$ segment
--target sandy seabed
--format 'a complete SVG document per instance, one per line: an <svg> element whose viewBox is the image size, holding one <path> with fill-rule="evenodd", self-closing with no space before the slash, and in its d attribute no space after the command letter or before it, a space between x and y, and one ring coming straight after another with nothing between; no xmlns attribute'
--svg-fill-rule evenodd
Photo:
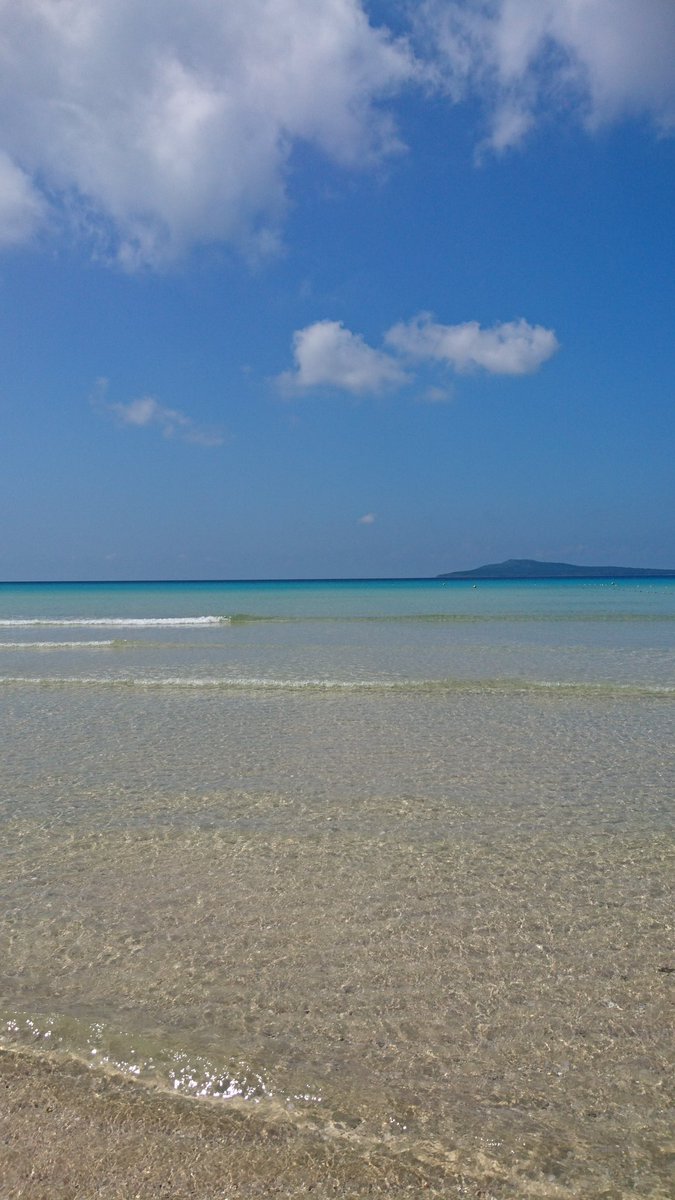
<svg viewBox="0 0 675 1200"><path fill-rule="evenodd" d="M226 709L217 695L66 692L55 701L41 689L16 695L4 728L10 777L3 791L5 852L0 873L0 1147L0 1200L89 1200L174 1198L431 1196L492 1200L666 1200L670 1195L672 1044L672 714L670 701L651 697L476 695L416 697L246 697ZM261 1082L248 1099L206 1098L201 1085L220 1077ZM137 1079L141 1059L155 1081Z"/></svg>
<svg viewBox="0 0 675 1200"><path fill-rule="evenodd" d="M243 849L236 836L215 852L212 832L153 834L153 871L133 838L96 858L89 837L75 843L106 919L122 938L129 916L114 907L144 902L147 922L145 967L133 953L120 955L122 982L132 1000L153 995L157 984L178 988L175 1009L186 1024L194 1008L193 990L207 981L206 961L191 975L189 953L237 964L248 1015L288 1085L258 1099L200 1099L90 1065L76 1049L47 1052L50 1023L27 1025L31 1038L0 1050L0 1200L96 1200L174 1198L432 1196L492 1200L667 1200L674 1145L669 1102L673 961L670 955L671 841L664 835L564 836L559 822L555 839L549 832L414 844L361 837L339 854L334 835L253 841L241 877L238 909L231 898ZM26 885L27 934L6 937L4 967L32 991L35 978L77 995L77 965L85 963L88 989L111 984L110 946L99 939L93 903L80 880L76 913L39 918L38 886L30 876ZM172 906L174 941L163 942L164 910L154 903L153 882L161 896L171 884L185 901L192 880L206 881L202 906L208 937L202 947L192 905ZM324 1102L288 1104L304 1069L317 1076L324 1055ZM388 893L409 878L405 925ZM78 878L77 863L60 842L57 852L69 879ZM185 971L172 976L168 967L182 945ZM277 869L280 890L264 886L271 861ZM211 991L219 995L229 978L221 969ZM31 871L43 861L32 838ZM357 914L369 936L354 937ZM51 863L55 850L46 834L44 851ZM229 913L219 932L215 916ZM44 875L53 890L55 870Z"/></svg>

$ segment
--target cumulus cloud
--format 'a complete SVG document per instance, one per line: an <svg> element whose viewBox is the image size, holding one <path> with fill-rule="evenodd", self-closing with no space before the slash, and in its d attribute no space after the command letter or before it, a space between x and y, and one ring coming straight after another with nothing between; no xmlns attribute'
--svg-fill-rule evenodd
<svg viewBox="0 0 675 1200"><path fill-rule="evenodd" d="M519 143L541 113L558 109L575 112L589 129L620 118L634 116L649 117L663 134L675 131L675 5L672 0L422 0L414 18L420 49L435 64L436 80L456 102L473 95L482 98L490 114L489 145L497 152Z"/></svg>
<svg viewBox="0 0 675 1200"><path fill-rule="evenodd" d="M155 427L168 439L174 438L191 443L210 447L222 445L225 440L221 432L200 427L188 416L182 412L162 405L152 395L145 395L126 402L108 402L106 398L108 386L106 378L97 381L92 401L95 407L112 415L123 425L139 428Z"/></svg>
<svg viewBox="0 0 675 1200"><path fill-rule="evenodd" d="M398 352L417 360L434 360L442 362L462 373L479 367L493 374L521 375L533 373L558 350L559 344L554 332L539 325L534 326L522 319L496 325L485 330L475 320L455 325L444 325L434 322L430 314L421 313L409 322L396 324L386 334L386 342Z"/></svg>
<svg viewBox="0 0 675 1200"><path fill-rule="evenodd" d="M560 348L555 332L540 325L532 325L522 319L483 328L475 320L455 325L445 325L435 322L430 313L421 313L409 321L396 324L385 333L386 352L369 346L361 335L353 333L340 322L329 320L319 321L296 332L293 338L295 369L279 376L277 380L282 390L289 394L325 387L358 394L377 393L387 388L401 387L413 381L410 364L437 364L461 373L480 368L494 375L524 375L533 373ZM433 403L446 402L454 396L447 386L430 385L421 398Z"/></svg>
<svg viewBox="0 0 675 1200"><path fill-rule="evenodd" d="M285 391L295 391L321 387L337 388L354 394L377 393L388 387L400 385L406 382L408 377L401 365L391 356L368 345L361 335L353 333L340 322L331 320L321 320L296 332L293 339L295 370L282 375L279 381Z"/></svg>
<svg viewBox="0 0 675 1200"><path fill-rule="evenodd" d="M284 208L287 167L294 143L305 141L345 167L362 167L400 148L391 116L381 103L414 75L416 67L404 42L370 24L360 0L247 0L246 4L209 0L22 0L0 0L0 150L0 238L12 242L29 236L49 203L69 217L103 249L130 268L169 262L195 244L225 239L263 248L275 245Z"/></svg>

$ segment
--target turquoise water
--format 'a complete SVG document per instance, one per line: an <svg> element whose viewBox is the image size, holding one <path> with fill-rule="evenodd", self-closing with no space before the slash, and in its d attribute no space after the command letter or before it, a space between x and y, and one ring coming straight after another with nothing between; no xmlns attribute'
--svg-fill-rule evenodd
<svg viewBox="0 0 675 1200"><path fill-rule="evenodd" d="M577 614L585 619L613 615L674 619L675 580L659 579L634 580L480 581L419 580L210 582L50 583L0 584L0 614L4 619L35 618L157 617L246 614L271 617L390 617L426 615L569 617Z"/></svg>
<svg viewBox="0 0 675 1200"><path fill-rule="evenodd" d="M675 728L675 580L468 583L431 581L0 585L0 710L2 861L0 880L0 1027L4 1044L70 1056L199 1098L276 1107L368 1151L375 1145L459 1170L467 1179L500 1179L501 1195L665 1195L667 1017Z"/></svg>
<svg viewBox="0 0 675 1200"><path fill-rule="evenodd" d="M635 686L658 693L674 686L675 581L480 583L415 580L397 582L41 584L0 585L0 680L57 680L151 684L289 687L306 685L455 686L478 680L507 686L515 680L535 686Z"/></svg>

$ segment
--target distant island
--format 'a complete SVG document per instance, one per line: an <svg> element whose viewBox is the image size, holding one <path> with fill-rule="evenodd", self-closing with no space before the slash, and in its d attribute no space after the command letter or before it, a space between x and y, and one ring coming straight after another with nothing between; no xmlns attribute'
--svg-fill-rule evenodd
<svg viewBox="0 0 675 1200"><path fill-rule="evenodd" d="M439 579L450 580L501 580L586 578L591 579L616 578L643 578L658 577L675 578L675 570L608 566L582 566L566 563L548 562L526 559L509 559L501 563L485 565L471 570L445 573L435 577Z"/></svg>

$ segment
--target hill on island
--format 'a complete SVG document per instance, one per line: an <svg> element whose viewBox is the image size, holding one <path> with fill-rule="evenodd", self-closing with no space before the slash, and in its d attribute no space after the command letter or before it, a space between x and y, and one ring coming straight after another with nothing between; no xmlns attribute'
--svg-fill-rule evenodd
<svg viewBox="0 0 675 1200"><path fill-rule="evenodd" d="M587 578L585 579L622 578L639 578L660 577L675 578L675 570L609 566L583 566L565 563L548 562L526 559L508 559L501 563L485 565L471 570L446 573L437 576L438 579L455 580L468 580L481 579L498 580Z"/></svg>

